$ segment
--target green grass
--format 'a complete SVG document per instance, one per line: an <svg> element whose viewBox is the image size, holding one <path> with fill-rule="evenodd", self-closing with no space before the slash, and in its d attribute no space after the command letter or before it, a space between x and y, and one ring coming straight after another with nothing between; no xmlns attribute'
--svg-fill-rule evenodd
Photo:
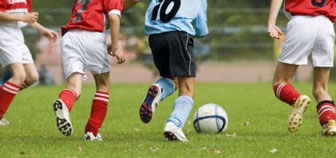
<svg viewBox="0 0 336 158"><path fill-rule="evenodd" d="M332 137L323 137L319 135L320 129L315 108L316 102L314 101L305 116L304 123L300 130L295 134L287 132L287 118L291 107L279 101L273 96L272 88L269 83L247 84L231 84L215 83L207 84L196 84L195 105L187 122L184 130L189 140L187 143L173 142L167 142L163 136L163 129L166 120L172 110L172 104L175 98L176 94L161 102L150 124L143 124L138 115L139 105L149 84L114 84L111 89L108 115L100 132L103 136L104 142L87 142L83 141L84 128L90 112L91 100L94 93L94 85L83 86L83 93L71 112L71 118L74 128L73 136L67 137L61 135L57 129L51 104L64 87L60 86L44 87L34 87L21 92L15 99L5 117L10 121L10 126L0 127L0 158L10 157L25 158L74 158L125 157L199 157L203 158L214 157L230 157L234 158L241 157L336 157L336 140ZM229 125L227 130L220 134L197 134L194 130L191 122L195 111L200 105L211 102L219 104L227 111L229 118ZM295 84L298 90L311 96L311 84ZM336 85L332 84L330 88L333 93ZM269 151L274 148L278 150L273 154ZM245 122L249 122L248 127L241 124ZM234 137L230 136L236 133Z"/></svg>

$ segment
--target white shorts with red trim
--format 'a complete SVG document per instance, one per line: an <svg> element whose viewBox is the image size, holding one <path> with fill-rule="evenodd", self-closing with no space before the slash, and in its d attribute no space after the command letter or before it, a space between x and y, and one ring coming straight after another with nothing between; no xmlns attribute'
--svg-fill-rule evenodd
<svg viewBox="0 0 336 158"><path fill-rule="evenodd" d="M15 63L21 63L25 64L29 63L33 63L33 59L31 54L28 48L24 43L24 39L23 34L20 28L13 27L0 25L0 62L3 67Z"/></svg>
<svg viewBox="0 0 336 158"><path fill-rule="evenodd" d="M293 16L287 25L287 29L286 38L278 61L284 63L298 65L308 65L308 57L311 55L313 67L333 67L334 51L334 44L335 36L333 23L325 16L319 16L315 17L309 16Z"/></svg>
<svg viewBox="0 0 336 158"><path fill-rule="evenodd" d="M80 30L69 30L63 37L61 41L62 59L65 78L67 78L72 74L77 72L85 75L84 69L88 70L93 74L100 74L105 73L110 71L110 65L107 51L106 40L106 35L103 33L90 31Z"/></svg>

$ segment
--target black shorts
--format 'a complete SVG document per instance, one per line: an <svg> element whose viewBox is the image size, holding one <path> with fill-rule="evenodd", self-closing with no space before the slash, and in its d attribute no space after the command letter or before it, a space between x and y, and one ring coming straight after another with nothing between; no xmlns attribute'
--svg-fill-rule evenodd
<svg viewBox="0 0 336 158"><path fill-rule="evenodd" d="M189 34L185 32L176 31L174 32L169 32L158 34L154 34L149 36L149 44L153 55L154 61L156 68L160 71L160 76L165 77L180 77L178 76L185 77L196 77L196 72L195 63L193 51L194 47L194 43L193 39Z"/></svg>

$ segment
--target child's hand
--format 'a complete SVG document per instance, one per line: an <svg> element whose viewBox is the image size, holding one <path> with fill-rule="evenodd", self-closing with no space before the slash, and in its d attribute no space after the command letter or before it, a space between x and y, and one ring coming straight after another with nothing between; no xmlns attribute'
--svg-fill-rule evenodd
<svg viewBox="0 0 336 158"><path fill-rule="evenodd" d="M34 12L30 13L22 14L22 21L26 22L27 23L35 23L37 21L39 14L40 13Z"/></svg>
<svg viewBox="0 0 336 158"><path fill-rule="evenodd" d="M114 56L112 57L116 57L118 65L119 64L121 64L125 62L125 58L124 57L123 52L118 49L114 49L116 50L108 51L109 55ZM108 49L111 50L111 47Z"/></svg>
<svg viewBox="0 0 336 158"><path fill-rule="evenodd" d="M270 24L268 27L268 32L271 37L277 39L279 39L282 34L283 36L283 33L279 27L273 24Z"/></svg>
<svg viewBox="0 0 336 158"><path fill-rule="evenodd" d="M55 42L57 40L58 36L57 32L53 31L55 30L45 29L42 33L41 31L42 35L43 35L48 38L51 42Z"/></svg>

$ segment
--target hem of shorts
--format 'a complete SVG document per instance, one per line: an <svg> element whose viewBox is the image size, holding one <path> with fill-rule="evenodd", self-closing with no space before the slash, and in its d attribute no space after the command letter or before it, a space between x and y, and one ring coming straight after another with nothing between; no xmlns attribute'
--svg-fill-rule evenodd
<svg viewBox="0 0 336 158"><path fill-rule="evenodd" d="M297 63L289 61L278 60L278 62L285 63L285 64L298 65L308 65L308 63Z"/></svg>
<svg viewBox="0 0 336 158"><path fill-rule="evenodd" d="M160 77L170 78L179 77L196 77L196 75L161 75L160 73Z"/></svg>
<svg viewBox="0 0 336 158"><path fill-rule="evenodd" d="M100 72L101 73L92 73L93 75L97 75L109 72L112 70L110 69L108 69L108 70Z"/></svg>
<svg viewBox="0 0 336 158"><path fill-rule="evenodd" d="M65 80L66 79L72 75L74 73L79 73L83 75L84 77L85 73L86 72L81 71L83 72L79 71L74 71L65 76Z"/></svg>
<svg viewBox="0 0 336 158"><path fill-rule="evenodd" d="M333 65L313 65L313 67L327 67L331 68L335 66Z"/></svg>
<svg viewBox="0 0 336 158"><path fill-rule="evenodd" d="M8 66L8 65L16 63L29 64L33 64L34 62L35 61L29 62L15 61L14 62L4 63L6 64L1 64L1 65L3 68Z"/></svg>

